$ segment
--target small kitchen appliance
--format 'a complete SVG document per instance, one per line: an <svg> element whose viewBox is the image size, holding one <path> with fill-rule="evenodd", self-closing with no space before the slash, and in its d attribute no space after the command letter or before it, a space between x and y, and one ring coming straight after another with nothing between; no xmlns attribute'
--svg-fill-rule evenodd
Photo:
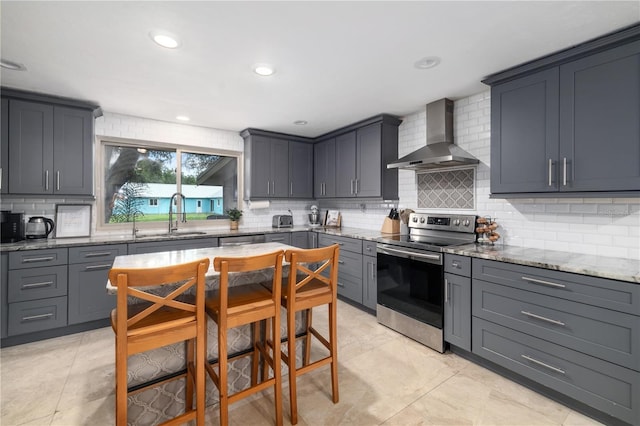
<svg viewBox="0 0 640 426"><path fill-rule="evenodd" d="M0 227L0 241L3 243L10 243L22 241L25 238L24 213L12 213L9 211L1 211L0 214L1 223Z"/></svg>
<svg viewBox="0 0 640 426"><path fill-rule="evenodd" d="M293 216L291 215L274 215L272 219L272 227L275 228L289 228L293 227Z"/></svg>
<svg viewBox="0 0 640 426"><path fill-rule="evenodd" d="M314 227L320 225L320 213L318 208L316 205L312 205L311 208L311 213L308 215L309 219L310 226Z"/></svg>
<svg viewBox="0 0 640 426"><path fill-rule="evenodd" d="M416 213L410 213L408 223L409 235L390 235L377 239L377 321L441 353L446 349L444 339L444 304L447 292L444 276L444 248L475 242L476 215L455 215Z"/></svg>
<svg viewBox="0 0 640 426"><path fill-rule="evenodd" d="M55 227L54 221L48 218L44 217L36 216L32 216L29 220L26 226L26 239L38 239L47 238L51 233Z"/></svg>

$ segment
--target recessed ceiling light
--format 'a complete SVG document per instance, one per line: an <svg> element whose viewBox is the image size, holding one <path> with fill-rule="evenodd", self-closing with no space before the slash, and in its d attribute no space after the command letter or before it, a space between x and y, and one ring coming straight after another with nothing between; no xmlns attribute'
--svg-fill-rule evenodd
<svg viewBox="0 0 640 426"><path fill-rule="evenodd" d="M309 123L305 120L297 120L293 122L293 124L298 125L305 125Z"/></svg>
<svg viewBox="0 0 640 426"><path fill-rule="evenodd" d="M188 116L180 115L175 117L177 118L175 119L182 121L190 121L190 118Z"/></svg>
<svg viewBox="0 0 640 426"><path fill-rule="evenodd" d="M440 63L441 59L439 57L433 56L429 56L431 57L425 57L419 60L414 63L414 67L420 69L428 69L432 68L436 66Z"/></svg>
<svg viewBox="0 0 640 426"><path fill-rule="evenodd" d="M275 73L275 71L274 67L268 64L256 64L253 69L255 73L261 76L269 76Z"/></svg>
<svg viewBox="0 0 640 426"><path fill-rule="evenodd" d="M171 49L174 49L180 46L180 42L177 36L165 31L152 31L150 34L151 39L160 46Z"/></svg>
<svg viewBox="0 0 640 426"><path fill-rule="evenodd" d="M27 69L23 64L4 59L0 59L0 65L1 67L9 70L22 71L26 71Z"/></svg>

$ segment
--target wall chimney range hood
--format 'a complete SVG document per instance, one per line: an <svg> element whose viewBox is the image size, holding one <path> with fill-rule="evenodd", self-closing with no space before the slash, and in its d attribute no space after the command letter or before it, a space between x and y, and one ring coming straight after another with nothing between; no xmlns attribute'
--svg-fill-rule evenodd
<svg viewBox="0 0 640 426"><path fill-rule="evenodd" d="M445 98L426 105L427 129L427 145L387 165L389 169L396 168L414 170L427 170L478 164L479 160L453 143L453 101Z"/></svg>

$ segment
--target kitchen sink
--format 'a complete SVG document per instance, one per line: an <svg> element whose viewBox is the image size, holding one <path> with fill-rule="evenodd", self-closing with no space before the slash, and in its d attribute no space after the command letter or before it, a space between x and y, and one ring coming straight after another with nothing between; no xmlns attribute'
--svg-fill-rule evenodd
<svg viewBox="0 0 640 426"><path fill-rule="evenodd" d="M207 233L203 231L175 231L170 233L166 232L162 233L137 235L135 238L137 240L142 239L161 238L172 237L193 236L200 235L204 235Z"/></svg>

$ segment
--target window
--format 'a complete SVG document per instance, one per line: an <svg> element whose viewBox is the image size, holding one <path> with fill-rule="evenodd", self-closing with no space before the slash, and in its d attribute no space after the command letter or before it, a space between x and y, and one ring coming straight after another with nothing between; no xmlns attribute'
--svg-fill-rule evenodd
<svg viewBox="0 0 640 426"><path fill-rule="evenodd" d="M133 222L134 215L137 222L168 222L169 210L181 221L191 222L200 220L227 219L224 211L229 208L238 206L237 192L238 188L238 153L220 153L213 150L187 148L182 146L147 146L119 141L115 142L103 140L101 146L103 176L101 184L103 205L100 209L103 213L102 223L105 227L115 223Z"/></svg>

